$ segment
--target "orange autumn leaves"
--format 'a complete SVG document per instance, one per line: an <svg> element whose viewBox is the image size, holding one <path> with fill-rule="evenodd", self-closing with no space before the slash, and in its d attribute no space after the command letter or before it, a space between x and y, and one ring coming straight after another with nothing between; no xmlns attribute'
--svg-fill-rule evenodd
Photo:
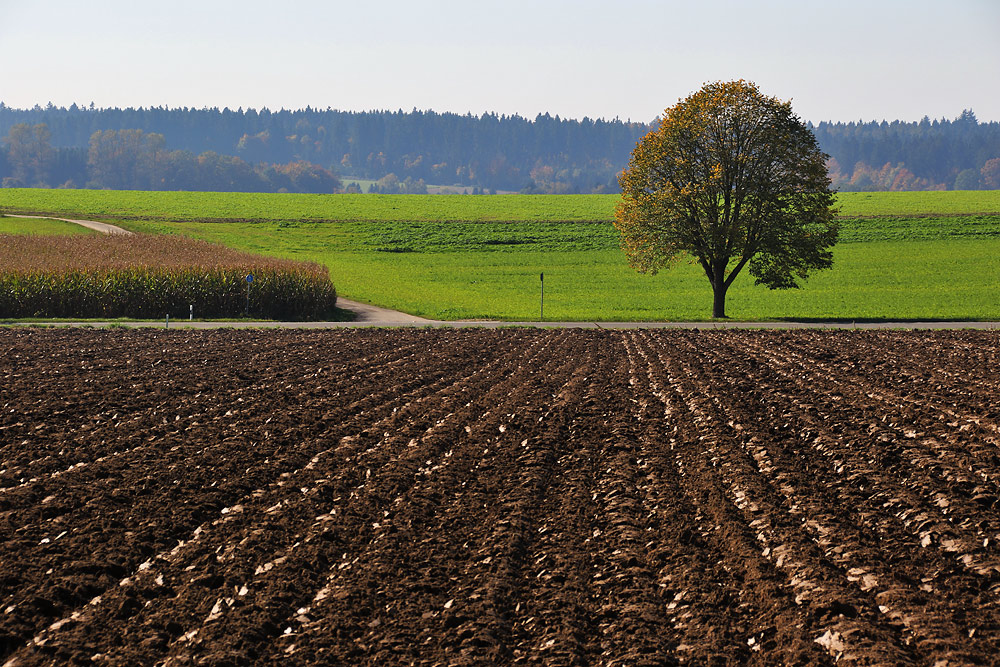
<svg viewBox="0 0 1000 667"><path fill-rule="evenodd" d="M828 249L837 239L832 210L833 198L825 168L826 156L820 151L811 131L792 112L790 103L763 95L755 84L740 80L711 83L666 110L660 123L637 144L626 170L619 177L623 195L615 213L615 224L631 266L642 272L655 273L686 253L703 267L718 297L747 265L759 283L772 287L791 287L811 269L830 265Z"/></svg>

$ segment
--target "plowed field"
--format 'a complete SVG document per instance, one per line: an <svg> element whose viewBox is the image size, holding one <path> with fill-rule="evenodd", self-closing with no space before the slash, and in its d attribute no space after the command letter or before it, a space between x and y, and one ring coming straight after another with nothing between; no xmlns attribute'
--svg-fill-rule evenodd
<svg viewBox="0 0 1000 667"><path fill-rule="evenodd" d="M994 333L527 330L126 331L0 330L0 662L11 664L538 664L565 665L742 664L994 665L1000 658L1000 338Z"/></svg>

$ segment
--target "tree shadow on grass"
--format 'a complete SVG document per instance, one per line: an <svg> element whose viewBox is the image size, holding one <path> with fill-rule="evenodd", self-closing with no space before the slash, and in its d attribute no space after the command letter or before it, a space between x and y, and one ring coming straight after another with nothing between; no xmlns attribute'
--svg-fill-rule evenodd
<svg viewBox="0 0 1000 667"><path fill-rule="evenodd" d="M343 322L353 322L358 318L358 314L354 311L339 307L335 307L332 313L326 319L326 321Z"/></svg>

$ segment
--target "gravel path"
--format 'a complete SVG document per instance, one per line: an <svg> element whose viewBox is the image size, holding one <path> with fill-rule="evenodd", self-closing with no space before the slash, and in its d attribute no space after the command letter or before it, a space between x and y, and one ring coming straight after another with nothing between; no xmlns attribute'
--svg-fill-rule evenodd
<svg viewBox="0 0 1000 667"><path fill-rule="evenodd" d="M94 221L60 218L48 216L5 214L5 217L31 219L48 219L55 220L77 224L102 233L109 234L116 234L131 235L134 233L120 227L106 223Z"/></svg>
<svg viewBox="0 0 1000 667"><path fill-rule="evenodd" d="M423 318L398 311L387 309L338 297L336 306L355 312L357 316L353 322L343 324L378 325L384 324L401 325L422 325L438 323L436 321Z"/></svg>

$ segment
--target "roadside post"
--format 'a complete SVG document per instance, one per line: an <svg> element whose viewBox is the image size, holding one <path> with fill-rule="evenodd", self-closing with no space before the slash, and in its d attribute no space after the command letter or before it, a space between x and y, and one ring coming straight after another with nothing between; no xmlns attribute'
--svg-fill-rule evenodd
<svg viewBox="0 0 1000 667"><path fill-rule="evenodd" d="M541 289L540 298L540 321L544 321L544 273L540 273L540 285Z"/></svg>
<svg viewBox="0 0 1000 667"><path fill-rule="evenodd" d="M193 304L189 304L189 322L193 321Z"/></svg>
<svg viewBox="0 0 1000 667"><path fill-rule="evenodd" d="M246 277L247 290L246 293L246 308L245 313L248 317L249 313L250 289L251 284L254 280L254 276L252 273L248 273Z"/></svg>

